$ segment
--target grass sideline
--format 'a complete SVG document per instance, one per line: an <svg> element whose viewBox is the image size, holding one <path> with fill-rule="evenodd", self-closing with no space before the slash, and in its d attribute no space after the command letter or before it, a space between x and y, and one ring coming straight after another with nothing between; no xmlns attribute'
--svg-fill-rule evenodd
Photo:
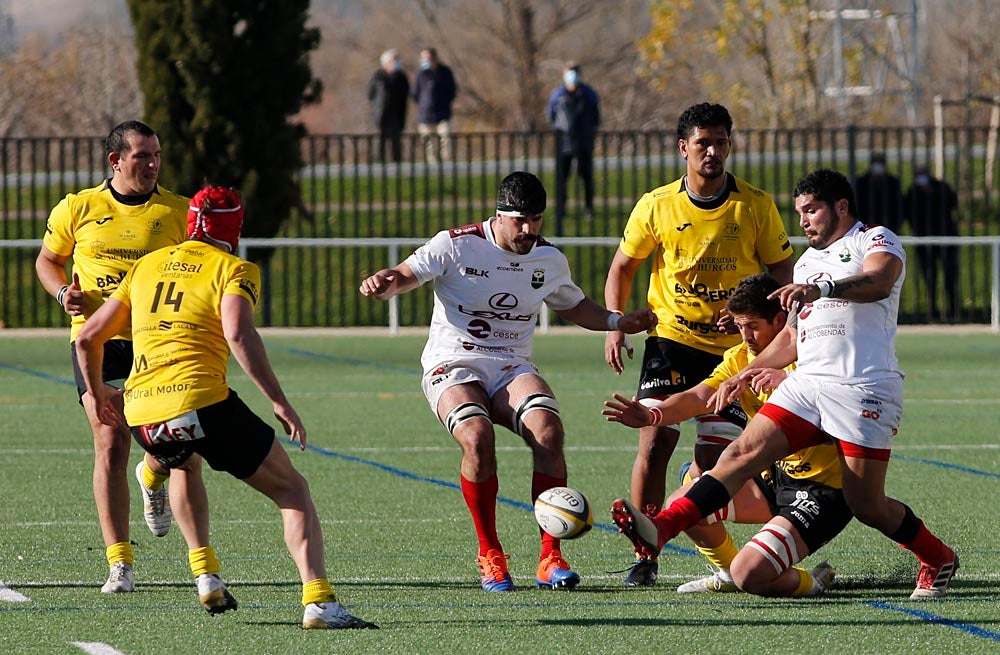
<svg viewBox="0 0 1000 655"><path fill-rule="evenodd" d="M635 384L636 362L618 379L602 363L600 335L565 332L536 338L536 361L560 400L566 425L570 484L586 493L596 509L597 529L563 549L584 582L573 594L533 590L538 534L527 506L530 455L517 438L501 430L498 442L500 489L499 526L518 592L488 597L478 589L473 530L457 487L458 449L432 416L418 388L420 334L391 338L335 333L269 333L265 336L274 368L310 430L308 452L291 454L311 486L324 526L331 577L343 602L383 630L319 633L300 631L299 582L282 542L277 510L265 499L228 476L205 470L213 512L213 539L240 610L214 619L199 608L177 526L162 540L148 535L133 491L132 518L138 592L127 596L102 596L97 590L107 572L90 489L92 446L72 389L65 332L32 338L0 333L0 495L0 581L31 601L11 602L0 588L0 645L9 653L81 652L72 642L104 643L123 653L325 653L330 652L455 653L632 652L765 653L995 653L1000 646L998 518L988 503L1000 486L1000 375L1000 337L978 333L903 333L897 338L901 365L906 372L906 413L888 479L889 492L904 500L963 555L953 593L945 601L908 601L916 568L912 556L857 523L805 563L810 566L826 557L838 568L838 579L825 598L794 601L735 595L690 598L673 592L676 584L704 573L704 563L680 538L661 563L661 584L653 590L625 590L615 570L629 565L629 544L608 525L607 506L614 497L626 494L636 435L623 427L602 422L599 407L612 391L630 392ZM268 416L268 406L242 373L233 368L230 382L260 415ZM690 450L690 426L670 466L671 481ZM737 525L733 535L742 542L754 529Z"/></svg>

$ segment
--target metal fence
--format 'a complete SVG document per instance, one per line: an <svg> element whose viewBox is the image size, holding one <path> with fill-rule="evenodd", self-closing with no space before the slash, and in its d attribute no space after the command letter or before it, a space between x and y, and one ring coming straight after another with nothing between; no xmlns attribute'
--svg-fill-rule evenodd
<svg viewBox="0 0 1000 655"><path fill-rule="evenodd" d="M449 158L430 161L419 135L405 135L402 162L379 162L377 135L317 135L306 138L301 149L306 163L299 176L306 212L295 212L278 236L299 239L386 239L386 243L428 238L440 229L478 221L492 213L498 180L515 169L538 173L551 193L555 186L554 141L551 133L453 133ZM918 165L927 164L957 192L959 235L966 237L1000 235L1000 202L995 167L996 134L986 126L953 128L839 128L736 131L728 170L773 194L791 235L799 232L790 193L797 178L818 167L833 167L852 177L864 171L873 152L885 152L889 170L899 178L905 192ZM35 280L33 263L38 250L31 240L40 238L48 212L66 193L98 183L107 173L100 138L0 139L0 321L9 327L64 326L65 318ZM618 236L638 196L683 174L684 161L678 155L675 134L666 131L600 132L594 152L595 216L585 218L579 177L570 177L568 212L561 224L551 220L544 230L549 236L570 238L564 246L578 282L593 298L602 298L605 275L615 248L599 244ZM313 248L283 246L249 252L262 263L265 285L263 324L282 326L387 325L389 309L378 303L359 301L356 289L361 276L389 264L387 247L369 242L365 246ZM900 321L907 323L948 322L990 322L994 263L990 243L960 245L957 307L942 314L931 311L930 299L945 292L943 280L930 290L918 272L926 253L909 246L909 272ZM430 318L430 292L421 290L398 310L400 325L424 325ZM881 222L878 216L861 216L866 222Z"/></svg>

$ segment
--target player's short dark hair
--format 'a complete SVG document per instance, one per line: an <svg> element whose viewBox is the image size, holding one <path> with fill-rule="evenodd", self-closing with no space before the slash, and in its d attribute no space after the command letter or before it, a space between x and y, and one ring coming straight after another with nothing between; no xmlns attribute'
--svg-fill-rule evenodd
<svg viewBox="0 0 1000 655"><path fill-rule="evenodd" d="M722 126L726 129L727 135L731 135L733 122L727 108L720 104L711 104L706 102L691 106L684 111L678 119L677 130L677 137L679 141L689 138L696 128L706 128Z"/></svg>
<svg viewBox="0 0 1000 655"><path fill-rule="evenodd" d="M776 315L783 310L778 299L769 299L768 296L782 286L768 274L763 272L743 278L727 301L726 308L731 315L741 315L759 317L772 322Z"/></svg>
<svg viewBox="0 0 1000 655"><path fill-rule="evenodd" d="M534 215L543 213L546 207L547 198L545 189L540 180L533 174L523 171L516 171L505 177L500 183L497 195L497 211L514 211L523 213L527 215Z"/></svg>
<svg viewBox="0 0 1000 655"><path fill-rule="evenodd" d="M848 200L848 212L851 217L857 218L857 206L854 191L848 179L840 172L830 169L818 169L801 178L797 183L793 191L793 198L803 195L812 195L815 199L823 202L832 208L838 200L844 199Z"/></svg>
<svg viewBox="0 0 1000 655"><path fill-rule="evenodd" d="M114 127L105 139L105 147L106 155L115 152L122 154L128 151L130 147L127 137L128 132L135 132L145 137L149 137L156 136L156 132L148 125L138 120L127 120Z"/></svg>

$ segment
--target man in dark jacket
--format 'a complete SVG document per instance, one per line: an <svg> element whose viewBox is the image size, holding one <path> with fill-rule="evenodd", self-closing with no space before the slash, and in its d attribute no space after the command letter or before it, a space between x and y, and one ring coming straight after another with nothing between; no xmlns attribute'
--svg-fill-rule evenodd
<svg viewBox="0 0 1000 655"><path fill-rule="evenodd" d="M584 184L585 198L585 211L588 219L593 218L593 155L595 136L600 120L598 98L593 89L580 81L579 66L574 62L567 62L563 74L563 84L553 91L549 99L546 114L555 133L556 147L556 208L555 213L557 234L562 234L562 220L565 214L566 196L566 184L573 158L577 160L577 172Z"/></svg>
<svg viewBox="0 0 1000 655"><path fill-rule="evenodd" d="M402 157L401 135L406 123L407 104L410 88L406 74L402 71L397 50L391 49L383 52L380 58L380 67L373 75L369 83L368 98L371 104L374 122L379 132L378 145L378 153L379 161L385 161L386 141L391 145L392 161L399 163Z"/></svg>
<svg viewBox="0 0 1000 655"><path fill-rule="evenodd" d="M418 129L424 144L427 162L435 162L450 159L450 140L452 105L457 92L457 86L451 69L439 61L435 48L428 48L421 51L420 69L415 78L412 96L418 107ZM438 138L436 143L432 136L435 132Z"/></svg>
<svg viewBox="0 0 1000 655"><path fill-rule="evenodd" d="M864 223L881 225L898 234L902 226L903 210L903 198L900 180L887 170L885 153L875 151L871 156L869 169L865 173L854 180L858 217Z"/></svg>
<svg viewBox="0 0 1000 655"><path fill-rule="evenodd" d="M915 170L914 183L909 187L905 200L906 216L913 236L958 236L959 230L952 213L957 207L957 195L949 184L930 175L927 165L918 165ZM947 297L948 320L957 321L960 307L958 246L938 245L917 245L916 251L920 264L922 276L925 282L930 316L936 318L938 309L937 281L939 268L943 274L944 291Z"/></svg>

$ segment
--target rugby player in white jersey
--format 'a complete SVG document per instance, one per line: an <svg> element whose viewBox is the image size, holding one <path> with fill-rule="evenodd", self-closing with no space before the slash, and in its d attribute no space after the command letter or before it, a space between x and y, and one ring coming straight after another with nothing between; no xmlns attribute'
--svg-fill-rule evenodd
<svg viewBox="0 0 1000 655"><path fill-rule="evenodd" d="M518 434L532 451L531 501L548 488L567 485L567 475L563 449L564 433L554 393L530 361L533 333L543 302L565 320L594 331L617 330L632 334L655 327L656 317L648 308L623 315L603 308L588 297L572 280L565 254L540 237L547 193L538 178L520 170L505 177L499 185L496 215L482 222L440 232L403 262L366 278L359 287L362 295L384 300L434 280L434 306L428 340L422 354L422 387L432 410L462 448L461 487L479 539L478 560L483 591L502 592L515 588L495 525L498 486L494 423ZM573 589L581 580L562 556L559 540L543 532L535 583L543 589Z"/></svg>
<svg viewBox="0 0 1000 655"><path fill-rule="evenodd" d="M795 207L810 248L799 258L794 269L794 282L770 294L797 317L747 369L722 385L714 398L717 409L737 397L747 385L760 385L759 369L780 368L797 359L797 372L778 387L736 441L725 450L717 465L667 508L650 519L624 499L614 500L611 517L637 548L655 553L677 534L728 503L747 479L789 453L833 438L841 459L844 496L854 516L914 553L920 563L913 599L944 597L959 563L956 553L925 527L908 506L885 495L885 479L893 441L901 420L903 401L902 374L898 368L894 345L900 292L905 274L905 255L898 236L882 226L865 226L855 218L855 196L848 180L838 172L822 168L801 179L794 189Z"/></svg>

